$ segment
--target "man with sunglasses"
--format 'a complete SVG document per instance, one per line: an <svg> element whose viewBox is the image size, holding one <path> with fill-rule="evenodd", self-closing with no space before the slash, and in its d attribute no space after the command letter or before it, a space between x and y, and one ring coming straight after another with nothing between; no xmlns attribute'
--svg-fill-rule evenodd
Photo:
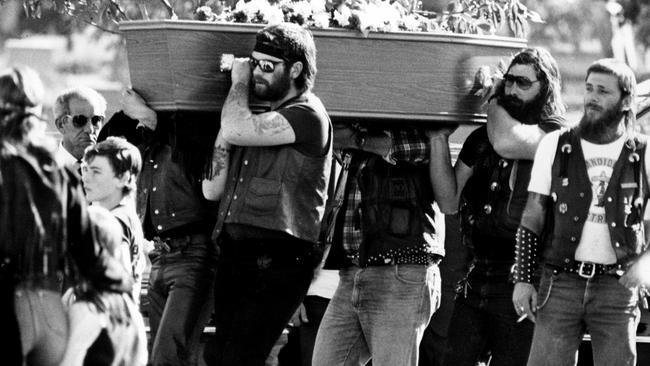
<svg viewBox="0 0 650 366"><path fill-rule="evenodd" d="M80 164L86 147L96 144L98 133L102 126L105 117L106 101L104 97L93 89L85 87L78 87L65 91L57 97L54 105L55 125L62 137L59 147L56 153L57 162L61 165L71 167L76 171L80 171Z"/></svg>
<svg viewBox="0 0 650 366"><path fill-rule="evenodd" d="M545 49L531 47L515 55L489 102L487 124L474 131L468 136L453 169L449 157L448 136L452 129L443 129L431 134L432 154L446 156L446 159L432 159L432 164L439 164L434 175L434 190L441 199L440 205L443 212L450 214L460 211L461 237L469 252L467 275L460 285L449 327L448 345L443 364L455 366L475 365L486 350L491 353L491 365L508 366L524 365L528 356L533 329L533 323L517 321L520 315L512 308L511 297L513 289L509 273L515 259L515 235L525 203L533 156L538 142L546 132L559 128L563 123L564 106L561 99L559 69L555 60Z"/></svg>
<svg viewBox="0 0 650 366"><path fill-rule="evenodd" d="M516 310L536 323L528 365L549 365L568 366L576 364L576 354L584 333L590 332L594 365L636 365L636 331L639 318L639 290L650 285L650 252L647 247L644 226L645 211L648 198L648 172L650 168L646 136L636 133L635 107L636 83L634 73L624 62L613 59L601 59L589 66L586 74L584 96L584 113L578 125L572 129L550 133L540 142L532 170L527 203L517 232L516 283L512 300ZM531 284L531 277L538 269L542 273L538 289Z"/></svg>
<svg viewBox="0 0 650 366"><path fill-rule="evenodd" d="M220 250L215 288L216 365L262 365L277 339L306 294L322 253L317 241L324 210L331 162L332 130L330 120L320 100L311 92L316 72L316 51L313 38L308 30L295 24L282 23L267 27L257 33L255 46L250 59L235 59L231 73L232 85L222 109L221 128L215 141L211 176L203 182L203 192L208 199L220 200L217 222L213 235ZM251 91L257 99L269 102L271 111L254 115L249 108L249 95Z"/></svg>

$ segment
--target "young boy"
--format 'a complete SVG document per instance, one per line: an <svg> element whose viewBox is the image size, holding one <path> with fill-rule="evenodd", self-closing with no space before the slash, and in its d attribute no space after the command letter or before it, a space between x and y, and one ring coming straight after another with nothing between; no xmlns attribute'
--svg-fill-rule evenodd
<svg viewBox="0 0 650 366"><path fill-rule="evenodd" d="M142 274L145 267L144 247L145 243L141 223L136 213L134 192L136 188L136 180L142 165L142 160L139 150L133 145L122 138L116 137L109 137L108 139L86 149L83 160L82 179L86 193L87 200L93 204L101 206L109 210L118 220L123 228L123 238L122 259L124 264L133 276L134 282L132 294L135 302L139 304Z"/></svg>

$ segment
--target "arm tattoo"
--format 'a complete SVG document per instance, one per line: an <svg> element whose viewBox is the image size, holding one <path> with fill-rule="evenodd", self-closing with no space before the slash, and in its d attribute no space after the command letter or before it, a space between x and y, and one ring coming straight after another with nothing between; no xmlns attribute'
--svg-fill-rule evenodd
<svg viewBox="0 0 650 366"><path fill-rule="evenodd" d="M220 175L222 171L226 168L229 156L229 150L225 148L220 145L214 147L213 155L212 160L212 170L210 176L210 180Z"/></svg>
<svg viewBox="0 0 650 366"><path fill-rule="evenodd" d="M273 135L278 134L292 127L290 125L282 115L277 114L277 115L270 119L262 117L255 116L253 119L253 123L256 133L260 135L266 134Z"/></svg>
<svg viewBox="0 0 650 366"><path fill-rule="evenodd" d="M249 87L242 82L235 84L229 98L227 98L239 108L243 108L248 109L249 93Z"/></svg>

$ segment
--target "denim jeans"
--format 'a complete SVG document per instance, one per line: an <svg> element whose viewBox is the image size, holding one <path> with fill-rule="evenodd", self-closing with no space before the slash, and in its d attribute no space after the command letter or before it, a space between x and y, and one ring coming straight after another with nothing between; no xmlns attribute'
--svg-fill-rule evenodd
<svg viewBox="0 0 650 366"><path fill-rule="evenodd" d="M16 288L14 298L16 317L18 321L23 354L26 365L52 366L59 365L66 347L68 334L68 319L62 303L60 293L49 290L19 286Z"/></svg>
<svg viewBox="0 0 650 366"><path fill-rule="evenodd" d="M203 329L209 318L213 307L209 302L214 277L216 257L212 243L193 243L182 249L173 249L169 252L159 253L152 258L152 267L149 281L148 296L150 304L149 315L153 345L150 359L151 365L198 365L199 342Z"/></svg>
<svg viewBox="0 0 650 366"><path fill-rule="evenodd" d="M220 244L221 250L217 268L217 274L215 284L215 352L216 362L206 359L207 363L221 366L262 366L291 317L302 301L312 280L314 269L322 256L321 251L315 244L288 240L284 241L257 239L235 241L221 240Z"/></svg>
<svg viewBox="0 0 650 366"><path fill-rule="evenodd" d="M528 366L571 366L577 363L577 351L586 330L590 334L595 366L604 365L611 366L636 365L636 330L640 314L638 307L638 290L625 288L614 275L602 275L587 279L581 277L576 274L556 271L546 267L544 271L538 293L538 311L532 346L528 362Z"/></svg>
<svg viewBox="0 0 650 366"><path fill-rule="evenodd" d="M517 323L518 318L512 303L512 297L513 285L508 280L509 265L505 267L499 276L488 276L495 268L484 271L478 265L470 274L467 286L467 295L460 293L455 301L454 310L449 328L448 342L443 365L448 366L475 366L487 350L491 355L490 366L525 366L527 361L533 334L534 324L527 320Z"/></svg>
<svg viewBox="0 0 650 366"><path fill-rule="evenodd" d="M440 278L438 265L387 265L362 268L355 266L340 271L340 280L339 285L326 311L317 335L312 364L316 366L363 365L371 359L374 366L416 366L418 362L418 352L419 344L425 329L432 315L439 305L440 295Z"/></svg>

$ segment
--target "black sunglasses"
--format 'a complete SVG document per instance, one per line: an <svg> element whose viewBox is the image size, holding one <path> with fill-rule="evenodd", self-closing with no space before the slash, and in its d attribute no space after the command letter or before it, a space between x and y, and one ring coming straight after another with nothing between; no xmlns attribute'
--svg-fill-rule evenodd
<svg viewBox="0 0 650 366"><path fill-rule="evenodd" d="M538 80L531 81L530 79L522 76L517 76L509 74L505 74L503 77L505 84L507 87L511 87L516 83L520 89L525 90L527 90L535 83L540 81Z"/></svg>
<svg viewBox="0 0 650 366"><path fill-rule="evenodd" d="M100 127L102 124L104 120L104 116L95 115L91 117L88 117L84 115L73 115L75 116L67 115L71 117L72 117L72 122L75 127L80 128L84 127L88 122L89 120L93 126L96 127Z"/></svg>
<svg viewBox="0 0 650 366"><path fill-rule="evenodd" d="M277 65L286 62L284 61L280 61L262 60L251 57L249 60L250 65L253 69L258 66L259 66L260 70L265 73L271 73L275 71L276 64Z"/></svg>

